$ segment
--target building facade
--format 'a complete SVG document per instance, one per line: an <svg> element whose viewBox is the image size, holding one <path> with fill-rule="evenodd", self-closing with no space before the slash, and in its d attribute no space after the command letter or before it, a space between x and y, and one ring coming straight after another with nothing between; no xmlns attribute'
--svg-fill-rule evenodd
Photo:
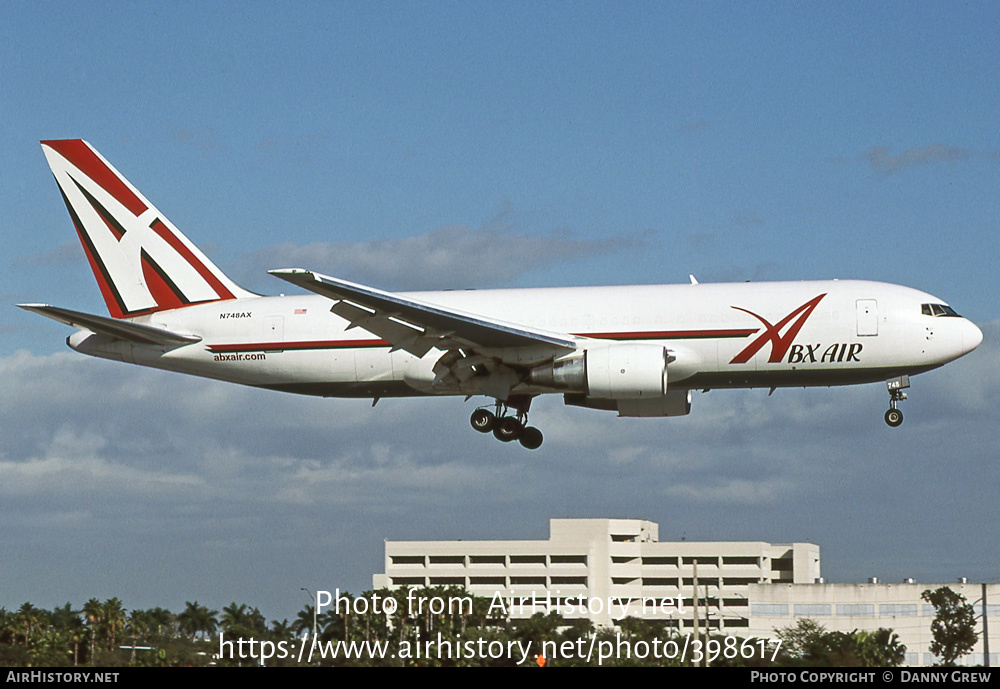
<svg viewBox="0 0 1000 689"><path fill-rule="evenodd" d="M909 581L904 583L839 584L822 583L789 585L785 584L764 584L750 586L750 625L747 633L752 636L773 636L773 630L796 625L798 619L808 618L817 622L829 631L851 632L855 630L873 631L882 628L892 629L907 648L905 664L916 666L933 665L938 659L929 651L932 642L931 623L937 615L934 607L922 599L922 592L946 586L963 596L973 608L977 621L978 641L972 652L962 658L959 663L967 666L988 664L994 667L1000 662L1000 584L942 583L920 583ZM985 648L991 641L989 659L985 655Z"/></svg>
<svg viewBox="0 0 1000 689"><path fill-rule="evenodd" d="M1000 584L956 584L900 583L838 584L822 583L819 546L807 543L777 544L762 542L659 542L657 523L633 519L551 519L548 540L476 541L385 541L384 573L373 576L373 588L460 586L475 595L501 602L512 619L527 618L536 613L559 612L567 620L586 618L601 626L613 625L627 616L663 621L684 633L708 627L715 633L758 638L773 638L777 629L795 626L799 619L813 619L829 631L892 629L907 648L905 665L930 665L936 660L930 652L933 607L920 598L923 591L948 585L974 606L979 637L975 650L960 661L965 665L1000 664ZM988 659L984 652L992 638Z"/></svg>
<svg viewBox="0 0 1000 689"><path fill-rule="evenodd" d="M513 618L526 618L537 612L557 611L567 619L588 618L598 625L610 625L625 616L667 620L682 629L695 626L695 580L697 576L700 625L720 629L749 627L749 585L761 583L807 583L820 576L819 548L811 544L778 545L760 542L658 542L658 524L635 519L554 519L550 521L550 538L543 541L385 541L385 573L373 577L374 588L409 586L462 586L478 597L502 597Z"/></svg>

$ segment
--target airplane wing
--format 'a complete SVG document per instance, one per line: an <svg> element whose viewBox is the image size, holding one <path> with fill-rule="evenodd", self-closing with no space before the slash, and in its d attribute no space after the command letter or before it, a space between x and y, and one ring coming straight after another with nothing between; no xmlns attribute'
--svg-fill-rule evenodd
<svg viewBox="0 0 1000 689"><path fill-rule="evenodd" d="M69 310L44 304L17 304L19 308L34 312L73 327L89 330L95 333L104 334L118 339L146 344L165 346L178 346L198 342L202 339L196 336L180 334L152 326Z"/></svg>
<svg viewBox="0 0 1000 689"><path fill-rule="evenodd" d="M349 322L352 327L360 327L386 340L396 349L403 349L420 358L432 348L447 349L471 347L491 349L540 345L569 350L576 349L577 342L569 336L526 328L522 326L458 311L301 269L269 270L269 273L298 286L336 301L331 311Z"/></svg>

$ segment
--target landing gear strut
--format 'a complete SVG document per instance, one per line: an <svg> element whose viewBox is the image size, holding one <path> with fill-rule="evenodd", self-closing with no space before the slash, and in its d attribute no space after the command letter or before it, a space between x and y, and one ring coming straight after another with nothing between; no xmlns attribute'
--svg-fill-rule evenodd
<svg viewBox="0 0 1000 689"><path fill-rule="evenodd" d="M542 433L536 427L527 426L527 415L531 397L512 398L505 403L497 399L494 412L484 408L478 408L471 414L470 423L475 430L481 433L493 433L494 437L503 442L519 441L521 445L527 449L537 449L543 442ZM513 414L508 413L512 410Z"/></svg>
<svg viewBox="0 0 1000 689"><path fill-rule="evenodd" d="M903 390L909 387L909 381L908 376L903 375L886 381L887 387L890 397L890 408L886 412L884 418L887 425L894 428L900 426L903 421L903 415L901 411L897 409L897 402L907 399L907 395Z"/></svg>

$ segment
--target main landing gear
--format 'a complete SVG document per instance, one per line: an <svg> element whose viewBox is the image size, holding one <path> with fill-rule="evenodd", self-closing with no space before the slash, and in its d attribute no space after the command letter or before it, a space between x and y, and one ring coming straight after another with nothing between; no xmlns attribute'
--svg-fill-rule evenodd
<svg viewBox="0 0 1000 689"><path fill-rule="evenodd" d="M909 387L909 381L908 376L903 375L886 381L887 387L890 397L890 408L886 412L884 418L887 425L894 428L900 426L903 421L903 415L901 411L897 409L897 402L907 399L907 395L903 390Z"/></svg>
<svg viewBox="0 0 1000 689"><path fill-rule="evenodd" d="M494 437L503 442L511 442L516 440L524 447L528 449L537 449L543 442L542 433L537 428L527 425L527 410L530 403L530 397L522 404L514 405L512 400L506 404L497 400L494 412L484 408L478 408L471 415L470 422L473 428L480 433L493 433ZM514 415L508 414L508 410L514 410Z"/></svg>

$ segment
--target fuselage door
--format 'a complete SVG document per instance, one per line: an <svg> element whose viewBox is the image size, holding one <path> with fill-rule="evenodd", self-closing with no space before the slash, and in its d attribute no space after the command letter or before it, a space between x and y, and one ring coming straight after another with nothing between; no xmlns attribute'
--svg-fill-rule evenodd
<svg viewBox="0 0 1000 689"><path fill-rule="evenodd" d="M878 320L877 301L873 299L857 300L857 336L878 336Z"/></svg>

